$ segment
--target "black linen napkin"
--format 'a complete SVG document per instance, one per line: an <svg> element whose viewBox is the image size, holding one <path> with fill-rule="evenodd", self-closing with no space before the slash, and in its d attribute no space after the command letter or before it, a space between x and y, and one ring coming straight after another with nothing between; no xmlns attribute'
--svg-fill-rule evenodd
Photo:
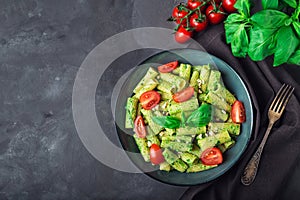
<svg viewBox="0 0 300 200"><path fill-rule="evenodd" d="M258 199L266 200L269 199L278 199L283 191L287 189L285 185L289 178L290 174L295 168L300 157L300 106L299 102L300 98L300 88L298 84L286 70L290 65L284 65L274 68L272 65L272 57L268 57L266 60L259 62L254 62L248 58L235 58L231 52L230 46L225 43L225 35L223 25L220 24L194 37L207 51L207 52L220 58L229 64L244 80L252 98L254 110L254 123L253 132L248 147L241 158L227 173L215 180L206 184L191 187L185 192L181 198L182 200L211 199L215 199L219 200L224 199L237 200ZM258 172L255 180L251 186L245 186L241 183L240 178L245 166L257 148L261 141L268 125L267 113L269 106L275 95L283 83L290 84L296 88L281 118L274 125L262 155ZM291 196L299 198L300 192Z"/></svg>

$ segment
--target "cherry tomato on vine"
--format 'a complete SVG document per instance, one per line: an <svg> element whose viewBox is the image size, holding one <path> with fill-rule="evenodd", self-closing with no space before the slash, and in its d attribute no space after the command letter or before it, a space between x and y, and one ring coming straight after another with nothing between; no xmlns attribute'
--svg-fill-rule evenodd
<svg viewBox="0 0 300 200"><path fill-rule="evenodd" d="M233 104L232 106L231 115L232 121L235 123L241 123L245 122L246 118L245 109L243 103L240 101L236 100Z"/></svg>
<svg viewBox="0 0 300 200"><path fill-rule="evenodd" d="M153 90L145 92L140 96L139 100L142 106L145 110L149 110L153 108L159 103L161 98L159 93L156 91Z"/></svg>
<svg viewBox="0 0 300 200"><path fill-rule="evenodd" d="M177 31L176 30L175 36L175 40L179 43L184 43L186 42L192 37L193 33L192 31L186 30L186 28L182 26L181 25Z"/></svg>
<svg viewBox="0 0 300 200"><path fill-rule="evenodd" d="M165 159L164 158L162 154L162 151L160 147L156 144L152 144L150 148L150 160L152 164L157 165L163 162L164 162Z"/></svg>
<svg viewBox="0 0 300 200"><path fill-rule="evenodd" d="M139 115L135 120L134 125L134 131L140 139L141 138L145 138L146 136L146 127L142 116Z"/></svg>
<svg viewBox="0 0 300 200"><path fill-rule="evenodd" d="M222 6L227 12L232 13L236 11L237 10L234 6L236 2L236 0L222 0Z"/></svg>
<svg viewBox="0 0 300 200"><path fill-rule="evenodd" d="M211 4L213 5L209 5L206 10L206 15L208 19L208 21L212 24L218 24L222 22L225 18L225 14L224 10L220 5L216 4L215 5Z"/></svg>
<svg viewBox="0 0 300 200"><path fill-rule="evenodd" d="M211 147L213 148L209 148L203 151L203 153L202 153L200 158L203 164L208 165L217 165L222 163L223 162L223 158L221 150L215 147Z"/></svg>
<svg viewBox="0 0 300 200"><path fill-rule="evenodd" d="M201 18L197 13L193 13L195 14L191 15L190 20L190 24L195 31L200 31L205 30L208 24L207 20L205 15L204 14Z"/></svg>
<svg viewBox="0 0 300 200"><path fill-rule="evenodd" d="M172 14L172 16L175 20L177 24L185 24L186 22L185 16L188 14L188 11L187 11L185 6L182 4L180 4L174 8Z"/></svg>
<svg viewBox="0 0 300 200"><path fill-rule="evenodd" d="M200 0L188 0L187 5L188 8L192 10L196 9L200 6L201 6L200 10L203 12L205 9L204 1Z"/></svg>

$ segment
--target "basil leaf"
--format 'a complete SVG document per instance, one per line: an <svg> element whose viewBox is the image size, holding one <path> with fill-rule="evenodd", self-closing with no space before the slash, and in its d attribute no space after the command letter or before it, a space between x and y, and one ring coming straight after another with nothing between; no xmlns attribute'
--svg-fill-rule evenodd
<svg viewBox="0 0 300 200"><path fill-rule="evenodd" d="M175 128L179 128L181 123L180 124L180 120L174 117L170 116L163 116L161 117L152 117L153 122L154 122L159 125L165 128L169 128L171 129Z"/></svg>
<svg viewBox="0 0 300 200"><path fill-rule="evenodd" d="M262 0L262 3L263 9L278 9L279 2L277 1L279 0Z"/></svg>
<svg viewBox="0 0 300 200"><path fill-rule="evenodd" d="M249 0L237 0L235 4L234 3L234 7L238 10L238 12L241 14L247 17L251 16L250 15L251 4Z"/></svg>
<svg viewBox="0 0 300 200"><path fill-rule="evenodd" d="M290 7L295 8L297 7L297 3L296 0L283 0L283 2L284 2L290 6Z"/></svg>
<svg viewBox="0 0 300 200"><path fill-rule="evenodd" d="M290 17L286 14L277 10L263 10L254 14L251 18L252 21L261 27L266 29L267 28L278 28L284 25L285 25L286 20L290 19L288 18Z"/></svg>
<svg viewBox="0 0 300 200"><path fill-rule="evenodd" d="M293 31L291 26L284 26L280 28L277 34L276 48L274 56L274 61L273 66L278 66L286 62L296 49L299 43L299 40L295 35Z"/></svg>
<svg viewBox="0 0 300 200"><path fill-rule="evenodd" d="M292 23L295 30L298 36L299 39L300 37L300 22L293 21Z"/></svg>
<svg viewBox="0 0 300 200"><path fill-rule="evenodd" d="M197 127L205 126L206 125L210 122L212 114L212 110L211 105L203 103L200 107L191 114L187 120L186 123L188 126Z"/></svg>
<svg viewBox="0 0 300 200"><path fill-rule="evenodd" d="M224 28L225 26L225 30L226 42L228 44L232 42L232 39L234 35L239 28L240 24L238 23L231 24L225 23Z"/></svg>
<svg viewBox="0 0 300 200"><path fill-rule="evenodd" d="M232 52L234 56L239 57L246 57L248 50L249 45L249 41L247 33L245 28L245 24L241 24L238 29L234 34L232 38L231 45Z"/></svg>
<svg viewBox="0 0 300 200"><path fill-rule="evenodd" d="M247 18L241 14L237 13L233 13L229 15L224 23L225 32L226 38L226 42L227 44L231 43L232 39L232 38L236 32L240 27L241 24L246 24L247 22Z"/></svg>
<svg viewBox="0 0 300 200"><path fill-rule="evenodd" d="M290 64L300 65L300 48L299 50L300 47L298 47L298 50L293 53L295 54L292 54L288 61L289 65Z"/></svg>
<svg viewBox="0 0 300 200"><path fill-rule="evenodd" d="M233 13L229 15L224 23L231 23L242 22L246 20L247 18L241 14L237 13Z"/></svg>
<svg viewBox="0 0 300 200"><path fill-rule="evenodd" d="M279 29L262 29L258 27L254 27L254 28L250 30L250 36L249 34L250 40L248 54L250 58L254 61L260 61L264 59L266 57L274 53L274 49L271 47L274 47L275 39L275 32Z"/></svg>

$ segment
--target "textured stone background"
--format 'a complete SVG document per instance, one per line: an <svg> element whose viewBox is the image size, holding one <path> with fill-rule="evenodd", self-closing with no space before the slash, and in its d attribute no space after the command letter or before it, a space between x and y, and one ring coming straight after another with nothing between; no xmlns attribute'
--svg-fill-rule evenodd
<svg viewBox="0 0 300 200"><path fill-rule="evenodd" d="M171 1L153 0L149 1L135 0L36 0L0 0L0 135L0 199L39 199L43 200L58 199L81 199L177 199L187 188L171 186L157 182L142 174L129 174L113 170L103 165L89 154L82 144L76 132L72 116L71 103L72 89L77 70L88 53L98 44L110 36L132 28L145 26L172 27L166 20L170 14L173 6L180 1ZM135 53L130 56L141 59L127 62L134 65L151 51L144 54ZM121 67L127 59L121 59L113 65Z"/></svg>
<svg viewBox="0 0 300 200"><path fill-rule="evenodd" d="M0 98L1 102L0 115L0 199L75 199L121 199L146 198L175 199L180 196L186 189L166 185L153 180L143 174L131 174L115 171L103 165L89 154L82 144L76 132L72 116L71 103L72 89L77 70L88 53L98 44L110 36L137 26L168 26L164 19L160 23L156 20L146 24L140 18L141 13L134 7L148 6L142 5L141 1L121 0L62 0L11 0L0 0L0 79L1 83ZM159 1L155 1L156 4L168 4ZM169 15L169 11L165 10L162 14ZM153 13L149 12L146 16L150 18ZM169 8L175 2L169 1Z"/></svg>

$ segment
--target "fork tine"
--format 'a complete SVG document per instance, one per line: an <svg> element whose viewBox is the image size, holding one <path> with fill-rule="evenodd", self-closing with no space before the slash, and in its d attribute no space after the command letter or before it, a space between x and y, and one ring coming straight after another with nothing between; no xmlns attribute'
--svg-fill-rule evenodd
<svg viewBox="0 0 300 200"><path fill-rule="evenodd" d="M283 88L280 92L279 94L278 92L278 98L276 98L276 102L273 108L271 109L275 112L279 112L279 110L281 103L283 100L285 96L288 91L289 87L289 85L285 84L284 84L282 88Z"/></svg>
<svg viewBox="0 0 300 200"><path fill-rule="evenodd" d="M295 88L289 85L285 84L280 88L280 89L278 93L274 99L270 107L270 110L273 110L274 112L281 113L285 107L294 89Z"/></svg>
<svg viewBox="0 0 300 200"><path fill-rule="evenodd" d="M285 98L284 96L279 106L279 108L278 112L281 113L282 113L286 105L290 98L292 93L293 93L294 89L294 87L290 86L289 86L288 90L285 96Z"/></svg>
<svg viewBox="0 0 300 200"><path fill-rule="evenodd" d="M275 110L274 108L277 106L278 102L282 95L282 94L284 91L286 87L286 84L284 83L279 90L276 95L274 99L271 104L269 109L271 110Z"/></svg>

